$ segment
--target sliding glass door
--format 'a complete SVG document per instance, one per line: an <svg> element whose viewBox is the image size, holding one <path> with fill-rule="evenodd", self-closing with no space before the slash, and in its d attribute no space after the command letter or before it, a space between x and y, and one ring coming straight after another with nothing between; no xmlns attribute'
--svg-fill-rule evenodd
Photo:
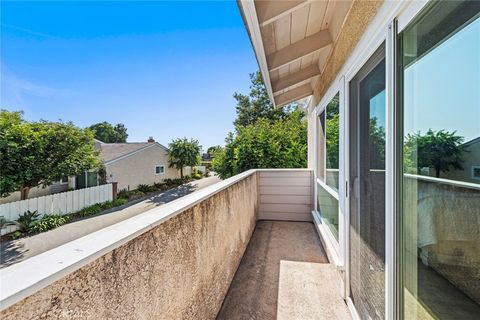
<svg viewBox="0 0 480 320"><path fill-rule="evenodd" d="M349 151L350 210L349 243L350 252L349 275L350 296L359 314L362 319L384 319L385 315L385 146L385 109L386 105L385 94L385 50L383 44L362 68L350 83L349 126L349 138L350 142Z"/></svg>
<svg viewBox="0 0 480 320"><path fill-rule="evenodd" d="M399 104L402 114L400 122L402 153L401 159L399 227L400 280L399 287L400 305L399 316L404 319L480 319L480 1L444 1L431 3L400 35L399 44Z"/></svg>

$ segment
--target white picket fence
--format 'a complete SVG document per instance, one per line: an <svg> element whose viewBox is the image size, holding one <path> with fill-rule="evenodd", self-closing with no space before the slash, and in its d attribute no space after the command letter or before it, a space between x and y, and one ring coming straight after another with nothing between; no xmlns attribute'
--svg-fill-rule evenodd
<svg viewBox="0 0 480 320"><path fill-rule="evenodd" d="M33 211L37 210L40 215L49 214L58 214L62 215L78 211L88 206L99 203L113 200L112 183L98 186L54 194L3 204L0 205L0 215L9 221L14 221L27 210ZM1 231L2 235L16 230L16 226L8 226Z"/></svg>

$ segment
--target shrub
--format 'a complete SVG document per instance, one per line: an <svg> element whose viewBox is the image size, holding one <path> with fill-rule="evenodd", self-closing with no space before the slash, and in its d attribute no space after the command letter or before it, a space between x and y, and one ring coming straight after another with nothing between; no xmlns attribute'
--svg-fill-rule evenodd
<svg viewBox="0 0 480 320"><path fill-rule="evenodd" d="M62 215L54 214L52 215L45 215L33 225L32 230L33 233L39 233L51 230L61 226L67 223L71 220L70 216L66 215Z"/></svg>
<svg viewBox="0 0 480 320"><path fill-rule="evenodd" d="M172 186L174 183L172 179L168 178L169 179L165 179L164 181L167 186Z"/></svg>
<svg viewBox="0 0 480 320"><path fill-rule="evenodd" d="M100 212L103 208L102 209L102 204L95 204L84 208L76 213L75 215L77 215L83 217L89 216Z"/></svg>
<svg viewBox="0 0 480 320"><path fill-rule="evenodd" d="M156 191L158 189L155 186L151 185L143 184L141 184L137 186L136 190L140 191L144 193L147 193Z"/></svg>
<svg viewBox="0 0 480 320"><path fill-rule="evenodd" d="M122 199L128 199L129 197L129 193L127 189L121 189L117 194L117 199L121 198Z"/></svg>
<svg viewBox="0 0 480 320"><path fill-rule="evenodd" d="M145 193L139 190L134 190L130 192L130 195L136 198L141 197L145 195Z"/></svg>
<svg viewBox="0 0 480 320"><path fill-rule="evenodd" d="M202 178L203 177L201 173L202 172L197 172L199 173L192 174L192 178L197 180Z"/></svg>
<svg viewBox="0 0 480 320"><path fill-rule="evenodd" d="M11 225L15 225L15 222L11 221L10 221L6 219L2 216L0 216L0 230L6 227Z"/></svg>
<svg viewBox="0 0 480 320"><path fill-rule="evenodd" d="M11 234L11 238L14 240L19 238L23 236L23 233L18 230L16 231Z"/></svg>
<svg viewBox="0 0 480 320"><path fill-rule="evenodd" d="M118 198L112 201L112 207L120 206L125 204L128 203L128 200L123 198Z"/></svg>
<svg viewBox="0 0 480 320"><path fill-rule="evenodd" d="M20 232L23 233L27 232L30 233L35 223L38 219L39 215L37 210L33 211L27 210L21 215L19 217L16 221Z"/></svg>

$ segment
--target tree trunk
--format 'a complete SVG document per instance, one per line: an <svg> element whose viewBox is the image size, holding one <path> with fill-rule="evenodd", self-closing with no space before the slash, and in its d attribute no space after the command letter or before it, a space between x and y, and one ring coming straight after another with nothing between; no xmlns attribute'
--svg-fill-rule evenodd
<svg viewBox="0 0 480 320"><path fill-rule="evenodd" d="M183 178L183 165L180 169L181 177L182 180Z"/></svg>
<svg viewBox="0 0 480 320"><path fill-rule="evenodd" d="M22 187L20 191L21 193L21 200L25 200L28 199L28 195L29 193L30 187Z"/></svg>
<svg viewBox="0 0 480 320"><path fill-rule="evenodd" d="M435 168L436 172L436 178L440 178L440 169L439 168Z"/></svg>

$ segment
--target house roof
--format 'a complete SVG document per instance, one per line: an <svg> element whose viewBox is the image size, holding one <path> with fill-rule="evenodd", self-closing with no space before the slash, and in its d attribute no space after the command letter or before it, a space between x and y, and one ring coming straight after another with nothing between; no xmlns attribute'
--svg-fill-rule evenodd
<svg viewBox="0 0 480 320"><path fill-rule="evenodd" d="M167 151L169 150L162 145L157 142L144 142L122 143L105 143L101 142L97 145L100 151L100 156L102 160L106 163L110 162L114 160L118 159L143 150L156 145Z"/></svg>
<svg viewBox="0 0 480 320"><path fill-rule="evenodd" d="M480 137L476 137L478 138L475 138L471 140L464 143L463 146L470 146L472 145L480 142Z"/></svg>

